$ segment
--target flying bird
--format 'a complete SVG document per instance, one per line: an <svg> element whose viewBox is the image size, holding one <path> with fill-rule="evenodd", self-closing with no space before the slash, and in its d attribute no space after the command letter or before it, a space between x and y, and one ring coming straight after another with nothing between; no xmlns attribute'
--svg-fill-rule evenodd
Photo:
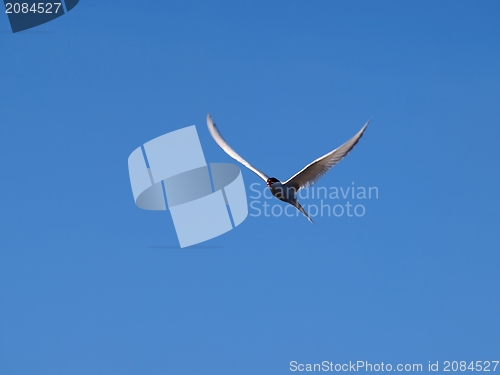
<svg viewBox="0 0 500 375"><path fill-rule="evenodd" d="M220 133L210 114L207 114L207 124L210 134L218 145L231 157L245 166L265 181L271 192L276 198L292 205L305 215L311 223L313 222L309 215L300 204L297 199L297 192L301 189L311 186L316 182L352 150L364 133L369 123L368 120L359 132L341 146L313 161L286 181L282 182L274 177L270 177L249 163L233 150L225 140Z"/></svg>

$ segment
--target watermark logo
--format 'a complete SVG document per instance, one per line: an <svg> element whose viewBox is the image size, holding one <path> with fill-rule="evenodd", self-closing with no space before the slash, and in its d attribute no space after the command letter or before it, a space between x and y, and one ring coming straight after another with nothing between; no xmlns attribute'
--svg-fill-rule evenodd
<svg viewBox="0 0 500 375"><path fill-rule="evenodd" d="M248 205L241 169L234 164L220 163L211 163L207 165L196 129L194 125L158 137L146 143L132 152L128 159L129 176L135 203L139 208L147 210L169 210L171 214L181 248L197 244L221 235L242 223L248 215Z"/></svg>
<svg viewBox="0 0 500 375"><path fill-rule="evenodd" d="M73 9L78 4L79 0L64 0L44 2L34 1L18 1L4 0L5 12L8 16L12 31L14 33L35 27L53 20L63 15Z"/></svg>
<svg viewBox="0 0 500 375"><path fill-rule="evenodd" d="M379 189L375 186L360 186L352 182L350 186L333 186L329 187L319 186L312 186L298 191L297 196L303 207L310 217L348 217L359 218L365 216L367 211L366 206L367 201L379 199ZM284 204L276 199L271 193L266 184L260 183L252 183L250 186L250 211L249 215L253 217L291 217L302 216L301 212L291 205Z"/></svg>

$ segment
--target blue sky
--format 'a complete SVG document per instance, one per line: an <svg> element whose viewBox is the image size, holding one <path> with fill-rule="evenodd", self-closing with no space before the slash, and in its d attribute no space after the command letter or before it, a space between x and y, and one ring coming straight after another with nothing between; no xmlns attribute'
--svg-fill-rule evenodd
<svg viewBox="0 0 500 375"><path fill-rule="evenodd" d="M375 2L371 1L177 2L156 1L108 3L82 0L70 13L39 27L12 35L6 16L0 17L0 153L2 212L0 223L0 374L290 374L290 360L302 363L364 361L398 364L453 360L499 360L500 315L498 161L500 78L500 3L493 1ZM266 173L283 180L354 135L369 118L373 121L355 150L319 182L317 186L376 186L380 197L362 202L367 211L363 217L316 217L314 226L302 217L248 217L238 228L199 247L180 249L169 213L142 211L134 205L127 169L127 156L142 143L166 133L195 123L208 162L232 162L210 137L204 119L210 111L226 139L242 155ZM243 175L247 188L260 178L244 168Z"/></svg>

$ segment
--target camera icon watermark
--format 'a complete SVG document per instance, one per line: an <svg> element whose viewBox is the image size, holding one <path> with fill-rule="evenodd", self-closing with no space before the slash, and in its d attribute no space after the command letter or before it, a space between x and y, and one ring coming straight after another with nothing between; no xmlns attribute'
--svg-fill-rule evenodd
<svg viewBox="0 0 500 375"><path fill-rule="evenodd" d="M146 210L169 210L181 248L194 245L222 235L242 223L248 215L248 206L245 188L241 170L237 165L225 163L206 163L196 128L194 125L165 134L147 142L133 151L128 158L128 165L130 181L135 204L140 208Z"/></svg>

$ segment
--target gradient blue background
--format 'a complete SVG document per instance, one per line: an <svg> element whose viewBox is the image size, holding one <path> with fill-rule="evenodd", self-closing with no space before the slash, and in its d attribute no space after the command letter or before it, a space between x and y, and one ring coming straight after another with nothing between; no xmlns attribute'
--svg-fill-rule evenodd
<svg viewBox="0 0 500 375"><path fill-rule="evenodd" d="M499 193L500 81L500 4L496 1L279 1L269 2L135 1L105 2L87 0L56 21L13 35L6 15L0 17L0 164L1 178L0 253L0 374L288 374L290 360L303 362L363 360L390 363L424 363L428 361L500 359ZM236 229L197 248L179 249L169 213L141 211L134 205L127 170L127 156L142 143L170 131L196 123L207 160L214 162L232 161L211 139L204 121L209 111L234 149L267 173L283 180L354 134L369 117L373 122L352 153L319 182L319 186L378 186L380 199L366 202L367 212L363 218L317 218L313 226L304 218L249 218ZM260 181L251 171L243 170L246 185Z"/></svg>

